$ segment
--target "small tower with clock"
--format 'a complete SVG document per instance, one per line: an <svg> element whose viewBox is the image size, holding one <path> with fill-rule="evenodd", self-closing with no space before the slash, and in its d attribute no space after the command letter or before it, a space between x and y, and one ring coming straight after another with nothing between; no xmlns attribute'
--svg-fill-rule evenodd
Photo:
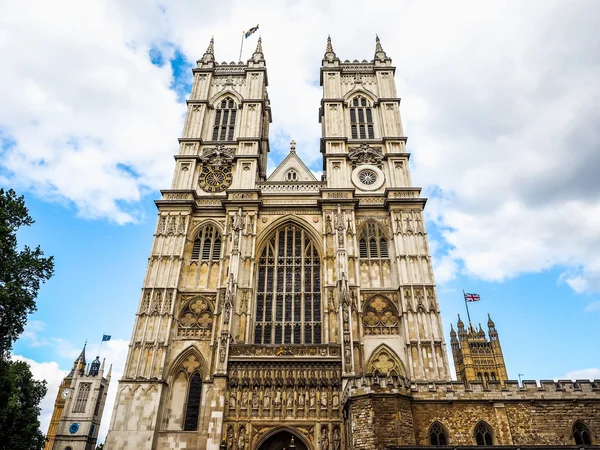
<svg viewBox="0 0 600 450"><path fill-rule="evenodd" d="M49 426L46 444L43 450L95 450L96 442L111 376L112 365L104 377L104 361L101 362L99 356L90 364L86 364L85 349L85 344L83 350L74 362L72 369L62 381L58 392L52 417Z"/></svg>

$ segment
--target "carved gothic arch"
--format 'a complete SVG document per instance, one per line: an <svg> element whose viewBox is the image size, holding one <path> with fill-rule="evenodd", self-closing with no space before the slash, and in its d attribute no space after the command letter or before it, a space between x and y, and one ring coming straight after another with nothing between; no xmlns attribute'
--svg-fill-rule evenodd
<svg viewBox="0 0 600 450"><path fill-rule="evenodd" d="M288 214L275 220L261 232L257 238L256 255L260 255L272 236L274 232L282 226L289 224L287 223L293 224L299 227L308 234L320 257L323 257L322 237L317 232L310 224L309 222L294 215Z"/></svg>
<svg viewBox="0 0 600 450"><path fill-rule="evenodd" d="M306 437L303 432L291 426L281 425L273 428L263 435L253 447L254 450L258 450L268 439L277 434L281 432L287 432L291 434L296 438L302 441L306 448L310 450L314 450L314 447Z"/></svg>
<svg viewBox="0 0 600 450"><path fill-rule="evenodd" d="M201 375L202 379L209 375L207 368L207 364L201 353L196 347L192 345L181 352L179 356L174 361L169 371L169 380L174 379L180 372L184 372L188 378L197 372Z"/></svg>
<svg viewBox="0 0 600 450"><path fill-rule="evenodd" d="M385 344L380 344L373 352L368 360L366 373L373 374L377 373L380 375L396 375L406 377L406 371L402 362L395 352Z"/></svg>
<svg viewBox="0 0 600 450"><path fill-rule="evenodd" d="M192 227L190 227L190 234L189 232L190 239L187 241L194 241L198 236L200 231L205 227L211 225L215 227L221 236L225 235L224 234L223 225L216 220L212 218L207 218L198 223L192 224Z"/></svg>
<svg viewBox="0 0 600 450"><path fill-rule="evenodd" d="M356 85L353 89L346 93L343 97L345 107L349 107L353 98L358 95L362 95L368 99L371 103L371 107L376 107L378 102L378 98L375 94L363 87L356 87Z"/></svg>
<svg viewBox="0 0 600 450"><path fill-rule="evenodd" d="M363 231L367 228L369 224L375 225L379 230L382 235L387 239L389 244L392 240L392 236L389 232L388 227L384 226L381 221L379 221L373 218L368 218L370 219L365 220L358 226L357 231L357 236L361 237L360 236Z"/></svg>
<svg viewBox="0 0 600 450"><path fill-rule="evenodd" d="M235 102L238 109L240 108L243 100L242 96L237 92L230 88L227 88L219 92L214 95L209 100L209 104L211 109L216 109L220 102L225 98L229 96L233 97Z"/></svg>

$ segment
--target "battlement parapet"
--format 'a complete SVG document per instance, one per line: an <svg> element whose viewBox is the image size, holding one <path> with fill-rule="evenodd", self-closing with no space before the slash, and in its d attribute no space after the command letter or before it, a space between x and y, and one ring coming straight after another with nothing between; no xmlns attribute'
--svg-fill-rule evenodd
<svg viewBox="0 0 600 450"><path fill-rule="evenodd" d="M555 381L542 379L539 383L533 380L524 380L521 386L517 380L509 380L503 383L499 381L489 381L486 386L481 382L471 382L467 385L459 381L443 382L411 382L411 394L415 400L442 400L446 401L459 400L524 400L530 401L547 399L574 400L600 399L600 380L575 380L563 380Z"/></svg>

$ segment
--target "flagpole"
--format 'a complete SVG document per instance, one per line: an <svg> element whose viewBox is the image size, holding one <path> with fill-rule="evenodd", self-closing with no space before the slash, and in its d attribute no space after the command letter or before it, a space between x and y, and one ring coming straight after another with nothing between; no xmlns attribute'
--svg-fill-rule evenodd
<svg viewBox="0 0 600 450"><path fill-rule="evenodd" d="M240 48L239 61L242 61L242 52L244 40L245 34L244 30L242 33L241 45Z"/></svg>
<svg viewBox="0 0 600 450"><path fill-rule="evenodd" d="M469 324L471 324L470 314L469 312L468 305L464 289L463 290L463 296L465 303L467 313Z"/></svg>

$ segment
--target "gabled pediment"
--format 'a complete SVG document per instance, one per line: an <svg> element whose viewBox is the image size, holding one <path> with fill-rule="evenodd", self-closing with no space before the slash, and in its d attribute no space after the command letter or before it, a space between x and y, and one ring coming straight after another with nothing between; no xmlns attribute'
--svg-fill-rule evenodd
<svg viewBox="0 0 600 450"><path fill-rule="evenodd" d="M291 151L288 155L279 165L268 178L266 182L313 182L318 181L310 170L302 161L298 156L295 151Z"/></svg>

